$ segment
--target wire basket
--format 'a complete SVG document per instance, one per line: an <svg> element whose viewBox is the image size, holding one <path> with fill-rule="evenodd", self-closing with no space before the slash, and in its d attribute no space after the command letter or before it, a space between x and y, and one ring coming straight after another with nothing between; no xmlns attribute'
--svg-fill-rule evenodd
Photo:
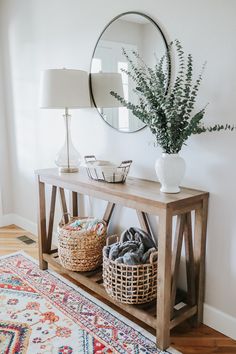
<svg viewBox="0 0 236 354"><path fill-rule="evenodd" d="M103 284L107 293L112 298L124 304L141 304L150 302L156 298L157 294L157 262L158 252L151 253L149 263L134 265L129 265L115 262L107 257L103 248ZM120 239L114 235L107 238L107 245L108 245Z"/></svg>
<svg viewBox="0 0 236 354"><path fill-rule="evenodd" d="M125 183L126 178L129 172L130 167L132 162L132 160L130 160L122 161L120 165L115 165L108 161L97 160L95 156L93 155L86 155L88 156L84 156L85 162L84 166L86 169L88 176L93 180L110 183Z"/></svg>

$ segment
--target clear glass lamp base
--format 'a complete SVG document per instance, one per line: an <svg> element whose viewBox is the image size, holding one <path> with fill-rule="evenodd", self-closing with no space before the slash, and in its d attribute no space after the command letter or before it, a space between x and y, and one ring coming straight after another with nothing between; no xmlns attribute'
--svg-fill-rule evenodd
<svg viewBox="0 0 236 354"><path fill-rule="evenodd" d="M81 163L81 157L77 150L75 148L72 142L71 134L70 129L71 117L68 113L68 112L67 108L64 116L65 126L65 141L63 146L59 152L56 157L55 163L58 167L60 173L71 173L78 172L79 170L78 166L79 167Z"/></svg>

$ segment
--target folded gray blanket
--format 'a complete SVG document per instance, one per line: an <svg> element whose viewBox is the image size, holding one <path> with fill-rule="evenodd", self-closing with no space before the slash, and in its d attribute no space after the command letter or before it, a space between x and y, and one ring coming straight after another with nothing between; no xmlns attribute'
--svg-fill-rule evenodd
<svg viewBox="0 0 236 354"><path fill-rule="evenodd" d="M126 241L135 241L142 242L142 243L144 246L144 251L146 251L150 248L156 248L156 245L153 240L150 234L149 234L143 230L137 228L132 227L126 230L121 234L120 241L122 243Z"/></svg>
<svg viewBox="0 0 236 354"><path fill-rule="evenodd" d="M120 242L115 243L109 246L104 247L103 251L106 257L118 263L122 263L130 265L140 264L144 264L149 262L150 254L158 249L157 248L154 242L149 234L142 230L137 228L129 228L122 233L120 238Z"/></svg>

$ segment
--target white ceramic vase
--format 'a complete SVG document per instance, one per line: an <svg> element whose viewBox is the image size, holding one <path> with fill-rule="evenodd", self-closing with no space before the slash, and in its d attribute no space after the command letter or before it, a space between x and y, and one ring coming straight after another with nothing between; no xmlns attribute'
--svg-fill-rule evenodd
<svg viewBox="0 0 236 354"><path fill-rule="evenodd" d="M161 184L161 188L160 190L161 192L170 193L179 193L180 191L179 185L180 185L184 176L185 172L185 162L183 158L178 155L180 154L171 154L163 153L161 157L156 161L155 166L157 176Z"/></svg>

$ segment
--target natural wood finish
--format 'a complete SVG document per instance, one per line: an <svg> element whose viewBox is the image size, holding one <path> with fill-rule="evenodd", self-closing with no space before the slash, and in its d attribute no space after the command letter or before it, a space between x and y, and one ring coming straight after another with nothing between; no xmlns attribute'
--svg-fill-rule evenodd
<svg viewBox="0 0 236 354"><path fill-rule="evenodd" d="M184 354L200 354L198 353L207 354L236 354L236 341L235 341L212 329L204 325L201 325L197 328L192 328L188 322L184 322L176 327L171 332L171 345L180 351ZM13 253L21 249L36 259L38 258L38 247L37 238L28 232L14 225L11 225L6 227L0 228L0 255L5 255ZM155 329L148 327L148 324L141 322L136 318L126 312L125 315L131 320L142 326L155 335ZM36 243L29 245L25 244L16 237L26 235L36 240ZM111 307L117 310L117 306L109 301L93 293L88 289L85 289L93 295L97 297ZM98 270L96 275L93 271L93 277L97 276L99 281L102 272ZM143 310L149 312L149 306L151 306L150 311L152 311L152 307L149 303L146 307L142 306ZM70 281L77 283L78 282L69 277ZM68 278L63 269L62 275ZM122 308L118 310L124 315ZM84 286L80 285L78 286L82 287Z"/></svg>
<svg viewBox="0 0 236 354"><path fill-rule="evenodd" d="M236 341L235 341L212 329L204 325L201 325L197 328L191 328L189 322L185 321L184 323L180 325L172 331L171 342L172 346L184 354L236 354Z"/></svg>
<svg viewBox="0 0 236 354"><path fill-rule="evenodd" d="M191 234L190 229L191 225L187 215L194 211L202 216L196 225L200 224L202 229L196 226L196 239L195 248L197 257L204 254L205 246L206 216L207 207L203 208L204 201L208 199L208 193L186 188L181 188L181 193L175 194L165 194L160 192L160 187L159 183L134 178L128 178L125 184L113 184L91 181L84 173L64 174L59 174L56 169L36 171L38 175L40 183L45 183L59 187L63 212L66 214L67 210L64 189L93 197L102 199L108 202L104 217L109 223L115 204L119 204L123 206L132 208L136 210L140 223L146 230L150 229L148 221L147 214L157 215L159 222L158 247L158 279L157 304L155 324L157 332L158 346L161 349L166 349L169 344L171 323L171 313L173 313L173 319L178 323L186 319L186 313L178 311L172 311L174 302L174 295L175 291L179 259L173 260L172 251L172 224L173 216L180 215L185 221L186 226L184 230L187 247L188 257L187 261L191 267L193 262L192 251L192 245L190 241ZM199 261L196 265L197 270L194 282L197 282L198 296L198 318L200 319L202 311L204 284L202 281L204 277L204 270L203 263ZM188 284L190 289L191 299L194 292L193 281L194 271L188 270ZM149 320L153 324L153 313L148 311L146 314L146 324ZM140 314L135 307L131 313L138 318ZM179 245L177 250L173 256L179 258ZM90 284L90 289L98 290L96 286ZM44 256L44 261L52 260ZM171 273L171 267L174 263L174 269ZM188 313L192 314L191 305ZM192 300L188 302L192 303L195 301Z"/></svg>
<svg viewBox="0 0 236 354"><path fill-rule="evenodd" d="M191 216L191 212L190 212L186 214L186 220L184 234L185 243L186 265L187 281L188 295L187 301L190 306L191 306L195 305L196 301L195 286L195 279L194 258L193 244L192 237L192 227Z"/></svg>
<svg viewBox="0 0 236 354"><path fill-rule="evenodd" d="M38 238L23 229L18 227L14 225L10 225L5 227L0 227L0 256L1 256L13 253L22 250L26 251L29 254L36 259L39 259L39 245ZM24 235L28 236L37 242L29 245L27 245L21 241L16 237L23 236Z"/></svg>
<svg viewBox="0 0 236 354"><path fill-rule="evenodd" d="M179 310L178 316L171 320L170 325L170 329L172 329L178 325L182 322L191 317L197 313L197 306L189 307L191 306L186 305L186 306Z"/></svg>
<svg viewBox="0 0 236 354"><path fill-rule="evenodd" d="M172 260L172 278L171 299L171 318L173 317L174 311L174 307L176 295L177 283L181 254L182 245L183 239L183 235L186 218L185 214L183 214L177 216L176 229L174 241L173 253Z"/></svg>
<svg viewBox="0 0 236 354"><path fill-rule="evenodd" d="M52 186L51 199L50 211L49 218L48 230L47 239L47 251L48 253L51 249L52 240L53 230L54 218L55 212L55 208L56 198L57 188L56 186Z"/></svg>
<svg viewBox="0 0 236 354"><path fill-rule="evenodd" d="M155 243L157 244L157 239L155 238L151 228L150 225L147 214L141 211L137 210L136 211L140 225L141 228L145 231L151 235Z"/></svg>
<svg viewBox="0 0 236 354"><path fill-rule="evenodd" d="M65 195L64 189L60 187L59 189L60 195L61 206L62 212L63 213L65 222L68 223L69 219L68 216L68 212L66 200Z"/></svg>
<svg viewBox="0 0 236 354"><path fill-rule="evenodd" d="M96 270L88 272L83 272L83 273L86 277L90 279L94 282L98 283L98 284L102 282L102 268L100 267L96 269Z"/></svg>
<svg viewBox="0 0 236 354"><path fill-rule="evenodd" d="M105 220L108 226L109 224L110 220L114 210L115 204L116 203L112 203L108 202L103 218L104 222Z"/></svg>
<svg viewBox="0 0 236 354"><path fill-rule="evenodd" d="M204 298L205 280L205 252L206 236L207 226L208 204L208 198L204 197L202 201L202 209L196 211L195 216L195 231L194 246L195 268L195 281L197 292L197 299L198 311L197 315L196 324L198 325L202 323L203 317L203 302Z"/></svg>
<svg viewBox="0 0 236 354"><path fill-rule="evenodd" d="M168 348L170 341L170 318L171 302L170 298L171 290L171 259L172 237L172 216L169 210L165 208L159 216L159 224L158 247L158 273L157 286L157 304L158 302L157 311L157 346L163 349Z"/></svg>
<svg viewBox="0 0 236 354"><path fill-rule="evenodd" d="M74 217L78 216L78 194L77 192L73 192L72 190L72 216Z"/></svg>
<svg viewBox="0 0 236 354"><path fill-rule="evenodd" d="M194 210L196 205L202 200L203 196L208 196L209 193L187 188L181 188L181 193L175 194L166 194L160 192L160 184L156 182L136 178L128 177L125 184L121 184L103 183L89 179L85 171L81 171L78 173L64 174L60 174L57 169L45 169L36 171L39 176L40 181L51 185L55 184L59 187L108 201L113 203L118 204L154 215L158 215L160 209L165 209L167 206L173 210L180 211L180 209L188 207L187 211Z"/></svg>
<svg viewBox="0 0 236 354"><path fill-rule="evenodd" d="M40 269L44 270L48 268L48 264L47 263L43 258L43 253L47 251L47 238L46 217L46 210L45 189L45 184L41 182L38 180L37 186L38 188L38 234L40 235L39 242L39 265Z"/></svg>
<svg viewBox="0 0 236 354"><path fill-rule="evenodd" d="M191 203L191 199L190 201L185 201L184 203L180 203L178 207L177 205L173 210L173 216L178 215L185 214L191 212L193 210L197 210L202 208L202 201L198 201L198 202Z"/></svg>

